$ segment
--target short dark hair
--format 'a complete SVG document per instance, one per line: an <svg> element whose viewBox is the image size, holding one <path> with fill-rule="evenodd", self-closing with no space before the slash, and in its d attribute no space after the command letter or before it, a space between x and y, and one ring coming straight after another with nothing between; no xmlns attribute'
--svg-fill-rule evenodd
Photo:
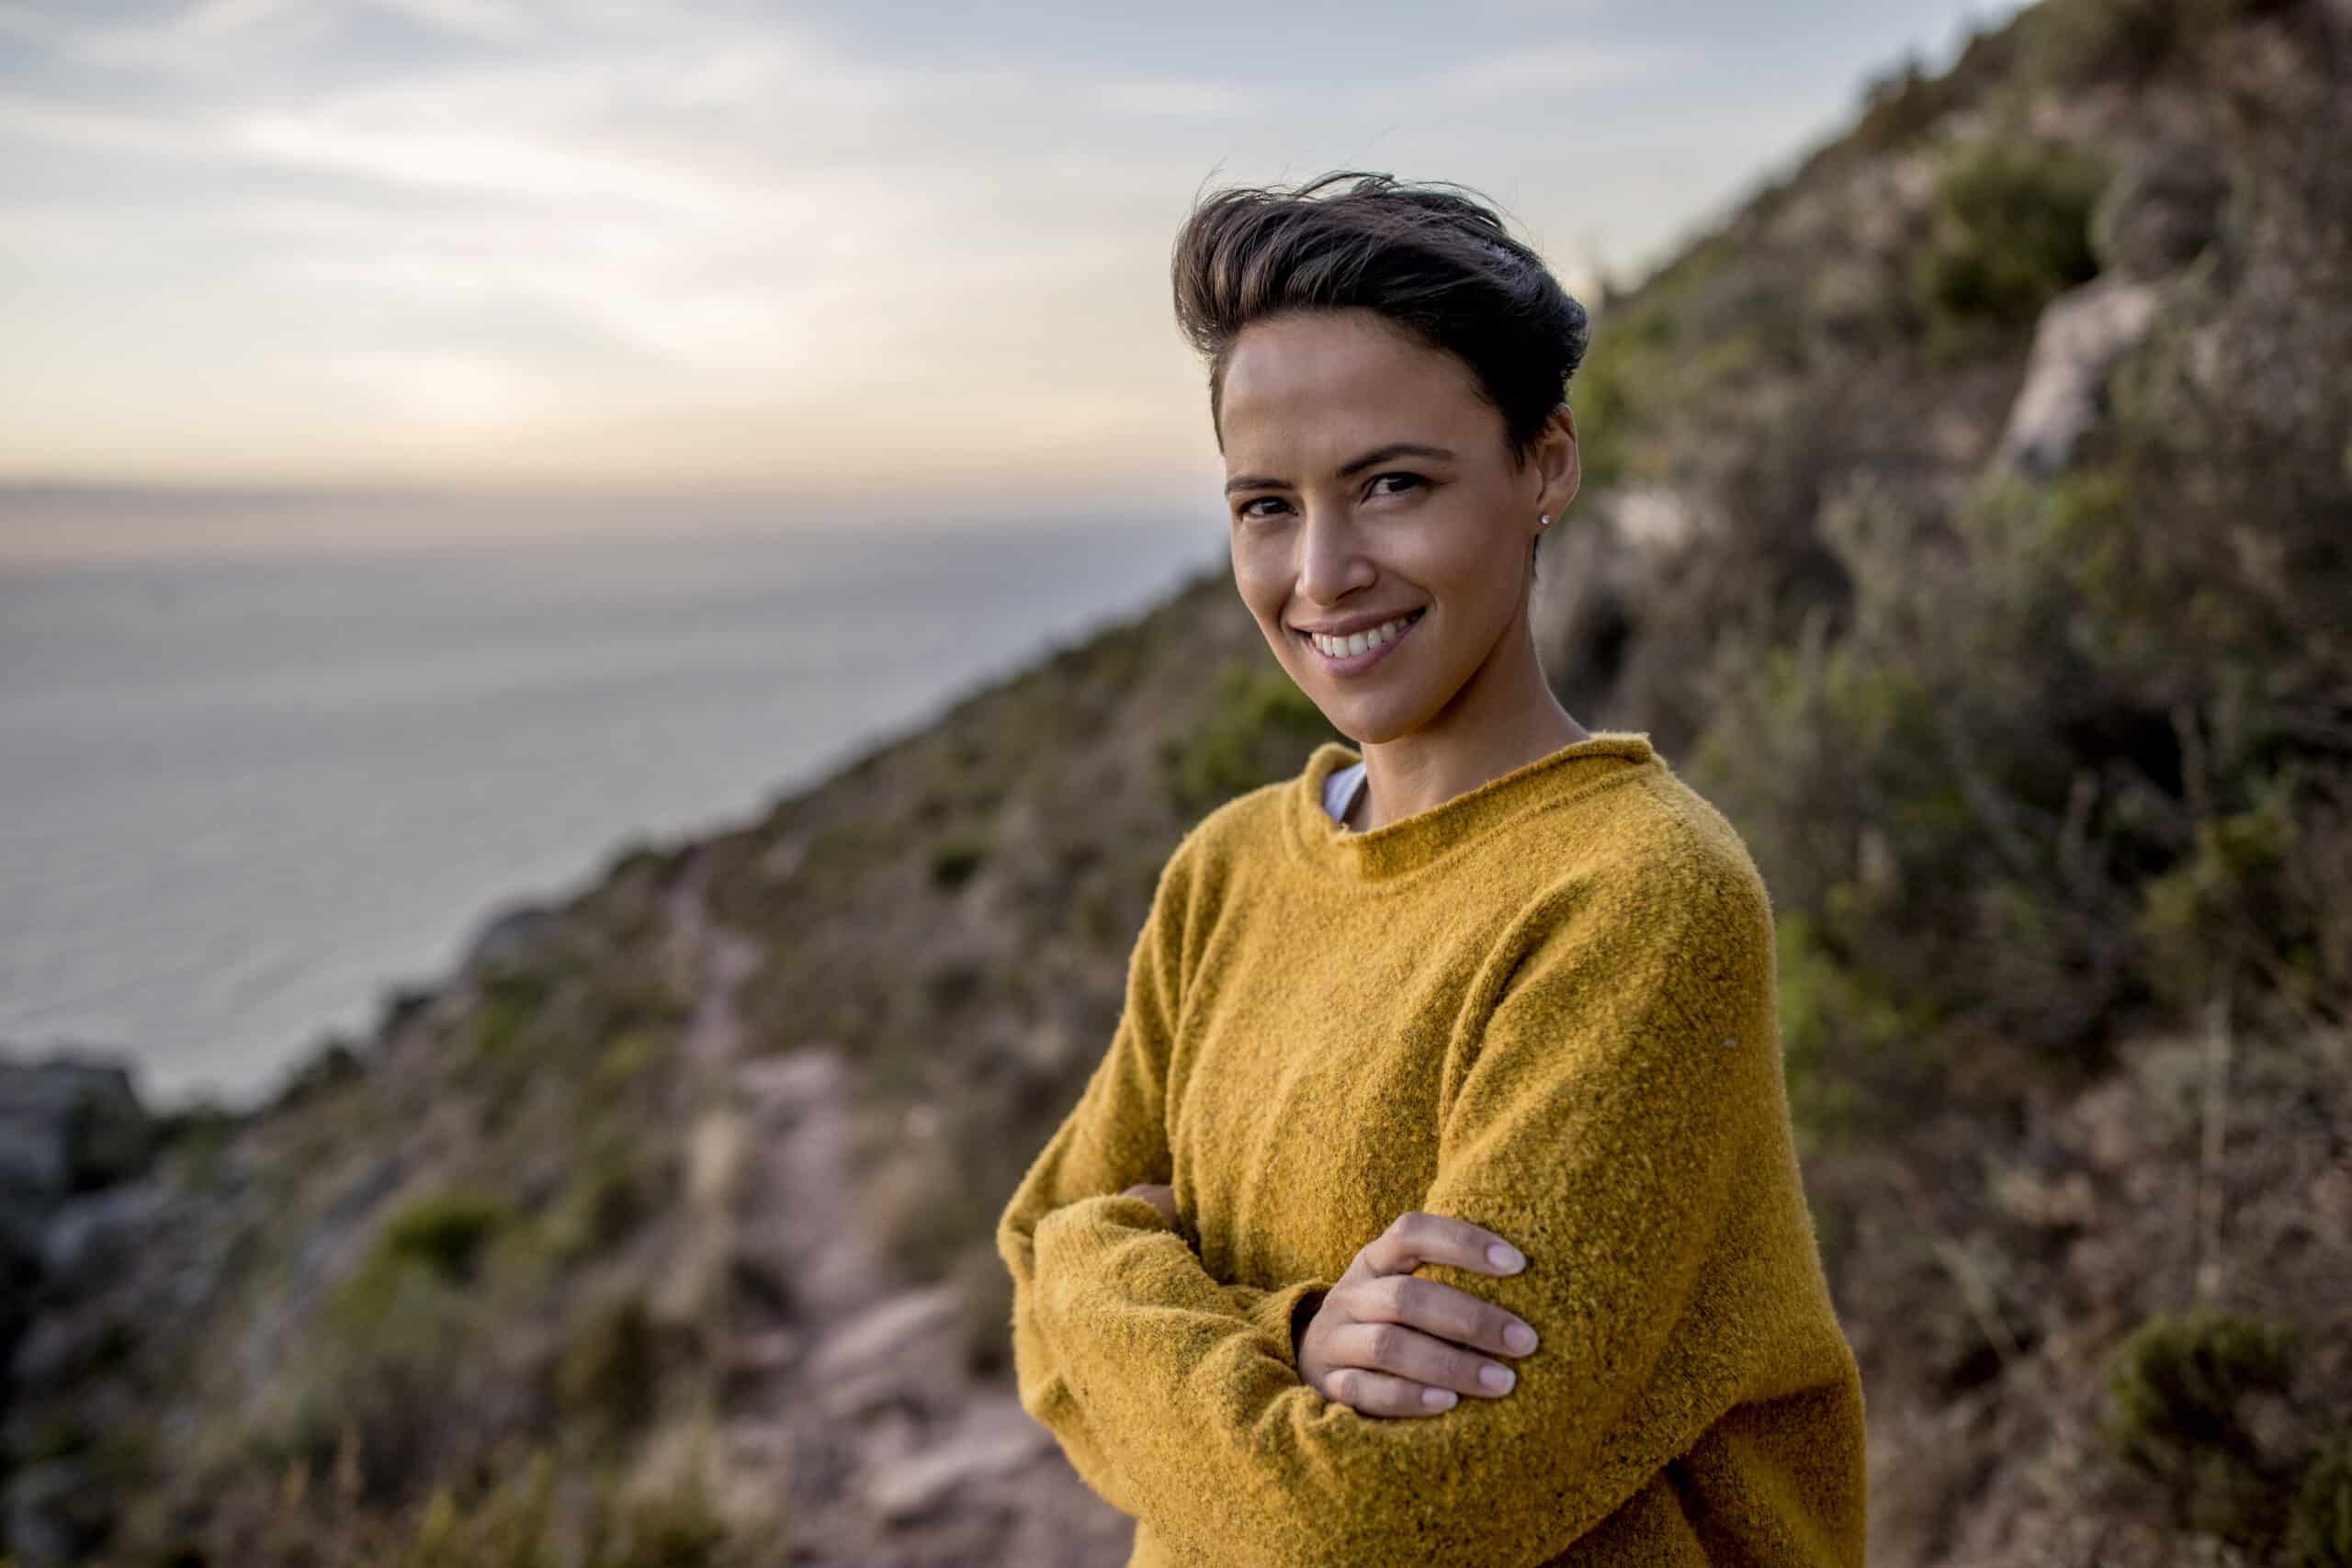
<svg viewBox="0 0 2352 1568"><path fill-rule="evenodd" d="M1589 314L1477 193L1450 182L1406 184L1380 172L1334 171L1294 186L1231 186L1197 200L1175 241L1171 268L1176 318L1184 334L1209 361L1212 421L1222 448L1221 394L1227 358L1242 329L1258 320L1289 310L1361 307L1374 310L1426 344L1453 353L1469 366L1483 394L1501 413L1511 455L1523 463L1551 413L1562 403L1589 342Z"/></svg>

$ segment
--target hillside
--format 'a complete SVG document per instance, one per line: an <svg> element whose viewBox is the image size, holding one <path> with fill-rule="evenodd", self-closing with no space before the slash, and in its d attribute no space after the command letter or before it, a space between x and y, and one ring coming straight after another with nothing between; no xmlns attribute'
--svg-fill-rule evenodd
<svg viewBox="0 0 2352 1568"><path fill-rule="evenodd" d="M1574 386L1589 479L1540 582L1546 669L1588 726L1639 729L1746 834L1775 895L1787 1068L1823 1247L1870 1396L1873 1563L2352 1564L2352 15L2336 0L2052 0L1974 41L1949 73L1880 82L1850 130L1599 314L1593 355ZM0 1069L0 1259L13 1282L4 1547L26 1564L1120 1563L1128 1535L1013 1401L993 1216L1107 1042L1154 875L1185 826L1237 791L1289 773L1329 730L1277 669L1227 579L1213 572L707 840L629 846L575 899L494 919L460 968L307 1066L263 1111L149 1121L102 1071Z"/></svg>

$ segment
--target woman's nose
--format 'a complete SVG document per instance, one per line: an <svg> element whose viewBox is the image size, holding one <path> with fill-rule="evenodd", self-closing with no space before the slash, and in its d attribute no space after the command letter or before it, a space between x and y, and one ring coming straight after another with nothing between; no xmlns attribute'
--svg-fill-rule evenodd
<svg viewBox="0 0 2352 1568"><path fill-rule="evenodd" d="M1351 521L1340 508L1308 504L1297 536L1299 554L1295 574L1301 593L1319 603L1329 603L1352 587L1369 580L1368 563L1363 560Z"/></svg>

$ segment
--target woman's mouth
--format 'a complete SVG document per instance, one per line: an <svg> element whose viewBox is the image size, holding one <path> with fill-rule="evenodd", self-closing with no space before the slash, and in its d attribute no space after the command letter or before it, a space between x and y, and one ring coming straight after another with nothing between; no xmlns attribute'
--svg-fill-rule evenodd
<svg viewBox="0 0 2352 1568"><path fill-rule="evenodd" d="M1322 667L1336 674L1351 675L1369 670L1407 637L1427 610L1426 604L1402 616L1396 617L1367 630L1335 638L1305 632L1297 634Z"/></svg>

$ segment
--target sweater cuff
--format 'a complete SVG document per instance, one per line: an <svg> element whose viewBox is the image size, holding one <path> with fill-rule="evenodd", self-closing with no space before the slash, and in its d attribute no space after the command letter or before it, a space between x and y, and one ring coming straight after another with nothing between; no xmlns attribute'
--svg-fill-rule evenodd
<svg viewBox="0 0 2352 1568"><path fill-rule="evenodd" d="M1247 1310L1247 1317L1281 1348L1281 1359L1295 1375L1298 1371L1298 1339L1333 1282L1308 1279L1267 1292Z"/></svg>

